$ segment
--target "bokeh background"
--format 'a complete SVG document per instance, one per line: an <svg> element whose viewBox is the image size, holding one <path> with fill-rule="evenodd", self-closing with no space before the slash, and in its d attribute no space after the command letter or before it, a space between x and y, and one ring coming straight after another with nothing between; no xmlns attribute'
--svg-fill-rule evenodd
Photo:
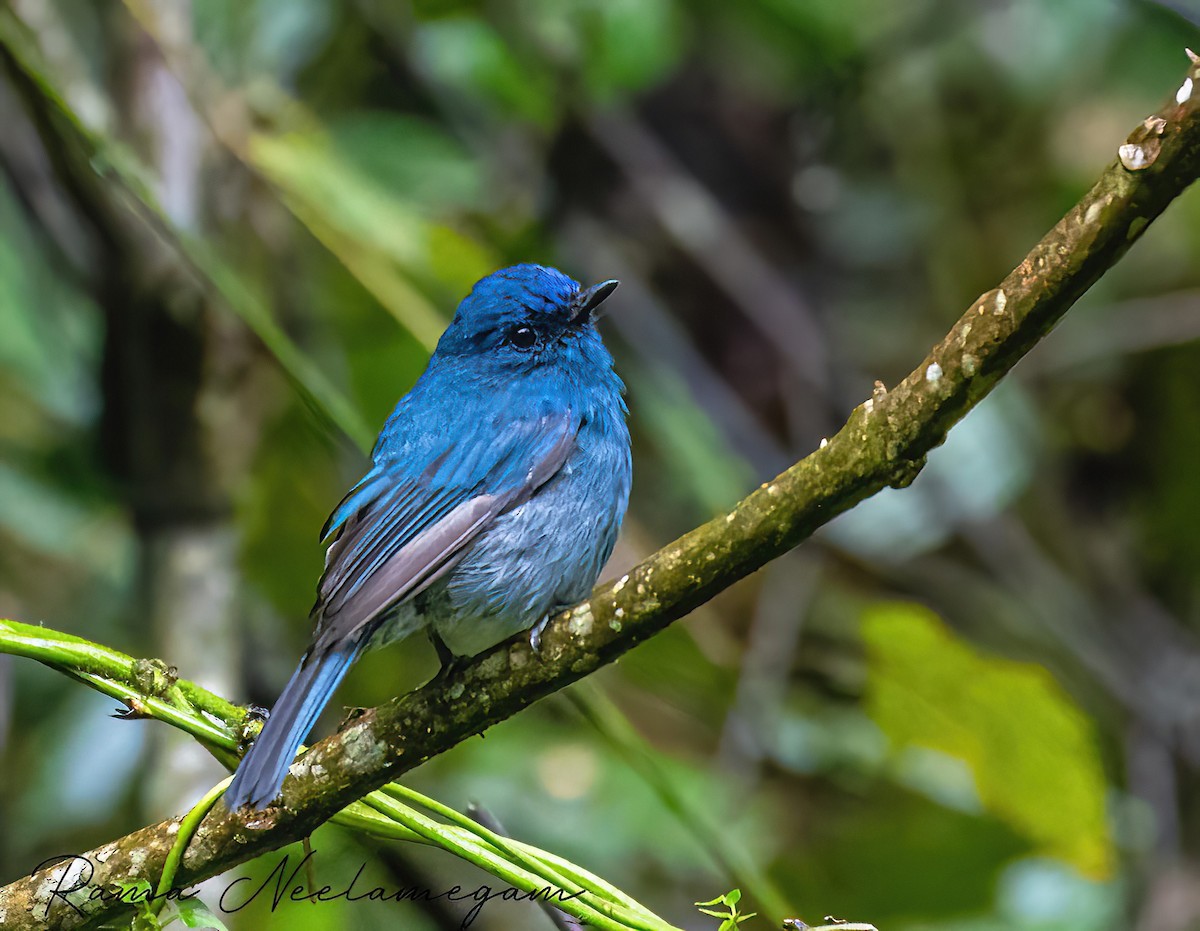
<svg viewBox="0 0 1200 931"><path fill-rule="evenodd" d="M1098 176L1128 132L1181 82L1200 4L1095 0L494 0L484 3L317 0L8 0L0 19L0 616L43 623L168 663L232 700L271 704L306 642L323 518L365 466L362 449L415 377L456 303L478 277L515 260L554 264L580 280L622 279L603 330L629 387L636 476L632 508L610 576L716 513L817 445L880 380L899 381L979 293L990 289ZM514 834L590 867L686 929L716 927L690 904L740 886L750 909L818 921L824 914L899 929L1183 929L1200 927L1200 381L1200 195L1177 201L1131 253L951 436L910 489L885 492L586 683L590 718L564 696L545 701L411 773L410 784L452 806L478 801ZM36 664L0 657L0 881L185 809L223 773L204 753L159 723L113 720L114 703ZM320 882L344 885L362 862L372 883L472 888L488 878L449 856L374 842L328 826L315 834ZM463 907L261 903L227 918L230 928L458 928ZM437 666L429 644L415 641L365 659L339 693L338 705L372 705L423 682ZM531 907L493 902L472 926L486 930L550 927ZM263 880L277 856L241 870Z"/></svg>

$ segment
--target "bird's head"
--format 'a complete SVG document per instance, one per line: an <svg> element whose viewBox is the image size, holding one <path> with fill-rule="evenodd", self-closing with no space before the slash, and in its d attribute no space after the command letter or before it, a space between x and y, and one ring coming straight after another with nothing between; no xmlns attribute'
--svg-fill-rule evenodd
<svg viewBox="0 0 1200 931"><path fill-rule="evenodd" d="M478 281L459 306L454 319L438 343L438 356L477 357L490 367L528 369L604 351L595 325L601 303L616 289L618 282L612 279L586 288L555 269L533 264L521 264L502 269Z"/></svg>

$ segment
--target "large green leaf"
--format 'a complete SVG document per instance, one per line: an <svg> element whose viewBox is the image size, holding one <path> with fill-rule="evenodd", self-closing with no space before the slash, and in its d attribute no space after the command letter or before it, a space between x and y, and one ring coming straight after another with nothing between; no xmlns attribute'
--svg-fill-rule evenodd
<svg viewBox="0 0 1200 931"><path fill-rule="evenodd" d="M1106 785L1090 721L1043 667L985 655L958 639L929 611L913 604L885 604L868 610L862 626L869 656L868 711L897 748L924 746L964 760L972 771L981 802L988 811L1034 842L1042 853L1065 860L1090 876L1103 876L1111 869L1113 854L1105 810Z"/></svg>

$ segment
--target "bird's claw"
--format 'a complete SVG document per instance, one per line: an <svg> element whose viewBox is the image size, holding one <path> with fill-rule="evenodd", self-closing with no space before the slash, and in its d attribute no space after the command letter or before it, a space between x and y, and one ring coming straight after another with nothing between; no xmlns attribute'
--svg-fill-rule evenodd
<svg viewBox="0 0 1200 931"><path fill-rule="evenodd" d="M468 658L459 656L453 653L433 628L429 628L428 636L436 651L440 666L438 672L434 677L434 681L444 680L450 678L464 666Z"/></svg>
<svg viewBox="0 0 1200 931"><path fill-rule="evenodd" d="M547 614L530 630L529 641L532 649L535 654L540 654L541 648L541 637L552 616L551 614Z"/></svg>

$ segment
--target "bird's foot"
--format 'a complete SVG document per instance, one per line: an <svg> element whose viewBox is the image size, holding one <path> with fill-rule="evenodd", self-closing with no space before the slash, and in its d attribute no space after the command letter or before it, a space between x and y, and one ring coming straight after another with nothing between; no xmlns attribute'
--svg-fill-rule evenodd
<svg viewBox="0 0 1200 931"><path fill-rule="evenodd" d="M449 658L443 661L440 668L433 681L449 680L453 678L463 669L467 666L471 657L459 656L450 654Z"/></svg>
<svg viewBox="0 0 1200 931"><path fill-rule="evenodd" d="M542 634L552 618L554 613L547 613L541 620L536 623L530 631L529 639L530 645L534 653L540 655L541 647L541 638Z"/></svg>
<svg viewBox="0 0 1200 931"><path fill-rule="evenodd" d="M440 664L440 668L433 681L437 681L450 678L463 668L469 658L455 655L431 626L428 630L429 638L435 649Z"/></svg>

